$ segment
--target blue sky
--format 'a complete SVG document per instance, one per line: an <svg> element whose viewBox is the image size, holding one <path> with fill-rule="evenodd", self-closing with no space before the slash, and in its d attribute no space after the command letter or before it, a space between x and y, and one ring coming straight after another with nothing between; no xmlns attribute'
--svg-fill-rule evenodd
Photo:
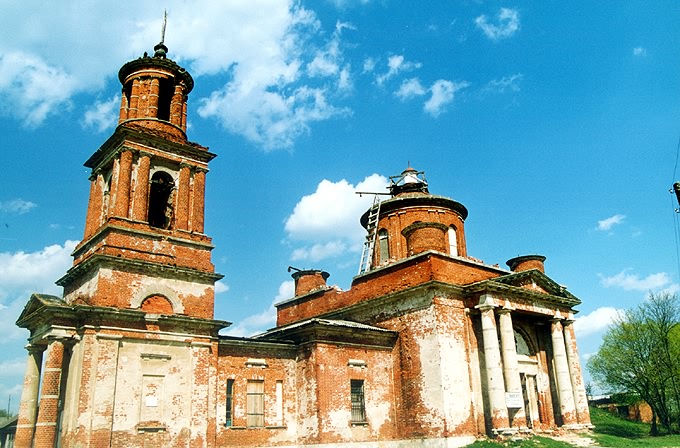
<svg viewBox="0 0 680 448"><path fill-rule="evenodd" d="M354 191L382 191L388 176L400 173L409 164L426 173L431 192L455 198L471 211L466 223L468 254L492 265L516 256L536 253L546 255L546 273L583 300L576 323L582 359L596 351L604 329L616 312L639 304L650 291L679 290L675 203L668 190L677 177L675 167L680 127L680 7L675 1L559 2L431 1L415 7L411 1L233 1L196 4L188 1L50 2L1 0L0 5L0 291L0 317L5 323L0 349L0 407L10 395L16 410L24 367L26 333L12 325L32 292L62 294L54 283L71 265L70 251L82 236L89 184L84 162L115 129L120 88L116 73L124 63L151 51L159 39L164 8L168 11L166 42L170 57L192 72L196 85L189 102L189 138L217 153L207 180L206 232L213 237L215 269L226 276L217 287L216 318L233 322L230 334L249 335L274 325L273 303L293 295L287 266L324 269L332 274L328 282L346 289L358 268L363 231L357 220L371 200Z"/></svg>

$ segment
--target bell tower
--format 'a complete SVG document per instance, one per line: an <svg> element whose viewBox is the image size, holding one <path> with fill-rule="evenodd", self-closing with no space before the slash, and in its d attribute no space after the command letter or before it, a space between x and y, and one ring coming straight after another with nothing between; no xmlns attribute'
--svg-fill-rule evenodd
<svg viewBox="0 0 680 448"><path fill-rule="evenodd" d="M83 241L74 249L74 266L56 283L64 287L64 300L69 304L136 309L157 314L176 314L213 319L214 297L214 283L223 276L215 273L211 258L212 240L204 234L205 181L209 161L216 157L207 148L187 140L186 131L187 101L194 84L193 79L186 70L167 57L168 49L162 42L155 46L153 56L145 55L122 66L118 75L122 88L119 123L112 136L84 163L91 171L89 201Z"/></svg>

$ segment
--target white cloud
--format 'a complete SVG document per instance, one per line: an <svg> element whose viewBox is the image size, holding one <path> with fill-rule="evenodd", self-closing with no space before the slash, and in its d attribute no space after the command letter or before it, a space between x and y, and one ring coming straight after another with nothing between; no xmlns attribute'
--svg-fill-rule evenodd
<svg viewBox="0 0 680 448"><path fill-rule="evenodd" d="M598 221L597 230L602 231L607 231L611 230L614 226L622 223L627 216L621 214L617 214L608 218Z"/></svg>
<svg viewBox="0 0 680 448"><path fill-rule="evenodd" d="M388 58L387 65L387 71L381 74L376 76L376 81L378 85L382 85L386 81L403 72L408 72L420 68L423 64L416 62L406 61L404 55L393 55ZM364 64L364 68L366 68L366 64Z"/></svg>
<svg viewBox="0 0 680 448"><path fill-rule="evenodd" d="M82 123L84 128L92 128L99 132L103 132L111 129L117 124L118 118L117 110L120 105L120 99L119 95L115 95L107 101L96 101L89 109L85 111L84 117Z"/></svg>
<svg viewBox="0 0 680 448"><path fill-rule="evenodd" d="M71 265L72 260L70 254L78 242L69 240L62 245L57 244L48 246L36 252L0 252L0 303L5 298L13 295L37 292L52 294L59 294L62 289L54 284L55 280L62 276Z"/></svg>
<svg viewBox="0 0 680 448"><path fill-rule="evenodd" d="M364 59L363 66L363 72L365 73L369 73L374 71L377 64L377 61L373 58L369 58Z"/></svg>
<svg viewBox="0 0 680 448"><path fill-rule="evenodd" d="M21 375L24 373L26 365L26 360L21 358L17 358L13 359L8 359L0 361L0 378L11 376Z"/></svg>
<svg viewBox="0 0 680 448"><path fill-rule="evenodd" d="M282 301L294 297L294 281L290 280L280 284L277 295L268 307L261 312L247 317L236 324L226 329L223 334L232 336L245 337L254 335L265 331L270 328L274 327L276 323L276 311L275 304Z"/></svg>
<svg viewBox="0 0 680 448"><path fill-rule="evenodd" d="M29 212L29 211L38 206L35 203L18 198L18 199L9 200L9 201L0 202L0 212L8 213L17 214L21 215Z"/></svg>
<svg viewBox="0 0 680 448"><path fill-rule="evenodd" d="M178 0L156 1L138 4L132 17L126 4L78 4L76 13L74 3L51 3L29 8L19 3L5 5L0 21L4 37L0 37L0 114L21 120L28 126L38 126L48 117L72 107L71 99L75 94L98 91L108 78L112 78L123 63L138 57L159 41L163 8L168 8L169 17L165 42L170 50L168 56L189 70L196 79L210 74L214 89L203 98L194 98L202 117L216 120L227 129L266 149L291 147L297 137L308 132L312 123L348 114L348 110L335 104L335 99L352 86L350 66L343 62L340 34L350 26L340 22L326 44L313 45L325 36L316 15L293 0L239 0L209 3L196 8L194 4ZM84 114L83 123L95 129L110 125L101 119L110 103L104 102L86 111L75 111Z"/></svg>
<svg viewBox="0 0 680 448"><path fill-rule="evenodd" d="M455 92L468 86L469 84L465 82L457 84L447 80L437 80L430 89L431 97L424 103L424 111L434 117L438 117L443 112L449 103L453 102Z"/></svg>
<svg viewBox="0 0 680 448"><path fill-rule="evenodd" d="M230 287L225 283L222 281L217 281L215 284L215 294L218 294L223 293L229 291Z"/></svg>
<svg viewBox="0 0 680 448"><path fill-rule="evenodd" d="M61 295L61 288L53 283L63 275L72 264L71 253L78 241L67 241L62 245L57 244L48 246L36 252L0 252L0 321L11 323L5 326L0 344L9 343L26 338L29 334L24 330L13 325L33 292L57 295Z"/></svg>
<svg viewBox="0 0 680 448"><path fill-rule="evenodd" d="M359 223L359 218L371 205L373 198L371 194L359 196L356 192L376 192L385 193L389 181L383 176L373 173L355 186L343 179L337 182L322 179L314 193L303 197L296 205L292 213L285 221L285 228L289 241L295 244L302 242L303 246L294 249L291 257L295 260L319 261L327 258L340 256L347 252L356 252L360 250L366 232Z"/></svg>
<svg viewBox="0 0 680 448"><path fill-rule="evenodd" d="M495 41L511 37L513 35L520 29L520 16L517 10L506 8L501 8L497 14L495 23L490 22L486 15L482 15L476 18L474 22L478 28L480 28L487 38Z"/></svg>
<svg viewBox="0 0 680 448"><path fill-rule="evenodd" d="M620 316L624 312L622 310L611 307L600 307L590 313L590 314L577 317L574 323L574 330L579 338L587 336L598 332L608 327L612 323L614 319Z"/></svg>
<svg viewBox="0 0 680 448"><path fill-rule="evenodd" d="M59 108L70 108L70 98L76 90L77 80L61 68L47 64L38 56L20 51L13 51L0 55L0 95L4 98L0 105L0 113L5 116L10 116L23 122L26 127L37 127L51 114L55 114Z"/></svg>
<svg viewBox="0 0 680 448"><path fill-rule="evenodd" d="M484 86L483 91L491 93L492 92L500 93L511 92L517 92L521 90L519 85L523 77L523 75L519 73L498 79L491 80Z"/></svg>
<svg viewBox="0 0 680 448"><path fill-rule="evenodd" d="M429 92L430 96L425 102L423 108L425 112L434 117L437 117L446 110L446 106L454 101L455 92L469 86L469 83L465 82L455 83L451 81L441 79L434 82L432 86L427 89L423 86L418 78L411 78L403 81L399 88L394 94L398 98L404 101L425 95Z"/></svg>
<svg viewBox="0 0 680 448"><path fill-rule="evenodd" d="M643 57L647 55L647 50L643 47L637 47L633 48L633 55L639 57Z"/></svg>
<svg viewBox="0 0 680 448"><path fill-rule="evenodd" d="M323 243L314 244L310 247L305 247L296 249L291 253L291 261L307 260L315 262L344 253L348 248L346 243L341 240L336 240Z"/></svg>
<svg viewBox="0 0 680 448"><path fill-rule="evenodd" d="M428 92L426 90L422 85L418 78L409 78L411 79L404 80L399 88L395 93L395 95L402 100L405 100L424 95Z"/></svg>
<svg viewBox="0 0 680 448"><path fill-rule="evenodd" d="M613 276L606 277L599 273L601 285L607 288L612 287L621 288L628 291L652 291L671 286L671 279L668 273L662 272L651 274L644 278L640 278L638 274L629 274L627 269Z"/></svg>

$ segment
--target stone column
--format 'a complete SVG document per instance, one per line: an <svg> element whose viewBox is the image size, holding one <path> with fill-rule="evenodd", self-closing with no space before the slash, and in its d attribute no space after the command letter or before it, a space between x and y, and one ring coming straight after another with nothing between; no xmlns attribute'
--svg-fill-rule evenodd
<svg viewBox="0 0 680 448"><path fill-rule="evenodd" d="M501 362L501 355L498 342L498 337L495 320L493 299L489 295L484 295L480 300L480 304L475 307L481 311L481 319L485 365L485 370L488 390L487 391L491 417L491 427L495 433L502 433L508 430L509 426L508 412L505 401L505 393L503 373Z"/></svg>
<svg viewBox="0 0 680 448"><path fill-rule="evenodd" d="M498 310L500 325L501 347L505 385L505 389L507 393L519 394L522 398L522 390L517 357L516 346L512 321L511 312L510 308L503 308ZM512 417L513 426L526 426L526 420L523 406L508 411Z"/></svg>
<svg viewBox="0 0 680 448"><path fill-rule="evenodd" d="M115 211L115 216L127 218L129 214L130 191L131 183L132 161L133 157L132 153L129 149L125 149L120 154L120 158L116 190Z"/></svg>
<svg viewBox="0 0 680 448"><path fill-rule="evenodd" d="M62 339L54 338L56 339L50 339L47 350L47 357L45 361L39 408L34 439L34 448L51 448L55 446L55 442L58 436L57 432L58 410L63 362L64 352L65 347Z"/></svg>
<svg viewBox="0 0 680 448"><path fill-rule="evenodd" d="M575 335L573 325L574 319L568 319L564 321L563 326L566 350L567 358L569 364L572 388L573 390L578 423L584 425L591 425L588 404L588 400L582 375Z"/></svg>
<svg viewBox="0 0 680 448"><path fill-rule="evenodd" d="M567 357L563 334L563 330L560 318L551 319L551 334L553 353L554 365L559 398L560 412L563 421L563 425L573 425L578 422L576 414L569 364Z"/></svg>
<svg viewBox="0 0 680 448"><path fill-rule="evenodd" d="M204 215L205 193L205 177L207 170L197 167L194 176L194 187L193 208L192 215L191 230L198 233L204 233Z"/></svg>
<svg viewBox="0 0 680 448"><path fill-rule="evenodd" d="M179 183L177 191L178 195L177 202L178 200L176 216L176 228L182 230L189 230L189 212L190 190L190 175L191 165L184 163L180 164L179 179Z"/></svg>
<svg viewBox="0 0 680 448"><path fill-rule="evenodd" d="M132 217L134 220L146 222L148 221L148 206L149 188L150 166L150 154L145 152L140 152L137 167L137 172L135 184L135 189L133 203Z"/></svg>
<svg viewBox="0 0 680 448"><path fill-rule="evenodd" d="M26 346L28 353L20 406L14 445L18 448L30 448L32 444L36 421L37 416L38 394L40 386L40 371L42 364L42 358L45 347L31 344Z"/></svg>

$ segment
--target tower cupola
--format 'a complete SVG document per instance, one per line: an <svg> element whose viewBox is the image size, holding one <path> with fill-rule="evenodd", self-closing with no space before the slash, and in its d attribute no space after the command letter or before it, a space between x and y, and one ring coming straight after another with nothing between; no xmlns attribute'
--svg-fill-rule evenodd
<svg viewBox="0 0 680 448"><path fill-rule="evenodd" d="M428 185L424 173L416 170L409 165L399 176L391 176L389 189L392 196L396 196L405 193L428 193Z"/></svg>
<svg viewBox="0 0 680 448"><path fill-rule="evenodd" d="M142 57L127 63L120 69L118 76L123 87L122 90L119 123L160 131L177 139L186 140L187 98L194 85L193 79L189 73L175 62L167 58L168 49L162 41L154 47L154 55L150 56L146 53Z"/></svg>
<svg viewBox="0 0 680 448"><path fill-rule="evenodd" d="M468 211L461 203L449 198L430 194L424 172L415 169L409 165L400 175L390 177L389 198L375 204L361 218L360 222L367 231L366 245L359 273L365 272L429 250L440 252L453 256L467 257L464 227L464 221L467 217Z"/></svg>

